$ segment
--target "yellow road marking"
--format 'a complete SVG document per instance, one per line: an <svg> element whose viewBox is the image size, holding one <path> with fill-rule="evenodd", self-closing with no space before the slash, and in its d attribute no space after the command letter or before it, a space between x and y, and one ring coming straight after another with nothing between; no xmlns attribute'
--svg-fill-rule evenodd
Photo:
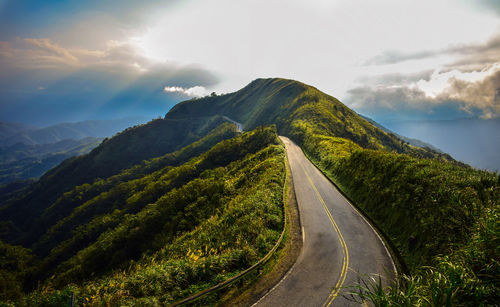
<svg viewBox="0 0 500 307"><path fill-rule="evenodd" d="M342 247L343 256L343 260L341 273L339 279L326 300L322 305L327 307L331 305L333 301L338 295L342 286L345 281L347 274L348 269L349 259L348 249L344 239L339 228L325 202L305 169L303 165L301 165L304 172L320 201L332 225L338 236L340 243Z"/></svg>

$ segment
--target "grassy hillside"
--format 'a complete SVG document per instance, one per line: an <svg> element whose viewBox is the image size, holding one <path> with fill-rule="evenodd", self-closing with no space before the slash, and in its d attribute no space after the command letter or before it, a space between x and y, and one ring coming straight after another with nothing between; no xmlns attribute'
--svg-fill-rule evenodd
<svg viewBox="0 0 500 307"><path fill-rule="evenodd" d="M378 283L370 284L373 297L367 299L381 304L415 306L451 306L460 305L471 306L494 305L498 302L500 267L500 226L498 212L500 201L500 178L495 174L437 160L413 158L405 155L368 150L360 150L331 164L316 160L333 180L364 210L389 237L402 256L409 269L410 277L403 275L387 296L381 294Z"/></svg>
<svg viewBox="0 0 500 307"><path fill-rule="evenodd" d="M223 280L253 263L268 250L279 234L282 223L281 203L285 153L273 128L255 128L260 125L274 124L278 133L289 137L301 146L305 153L370 216L391 240L409 268L387 294L369 283L370 291L358 295L377 305L433 306L450 305L485 305L498 303L500 267L499 221L500 179L496 174L476 170L432 149L411 146L397 137L374 126L334 98L300 82L282 79L257 79L241 90L231 94L194 99L180 103L161 119L125 131L106 141L87 155L66 161L51 171L16 198L4 201L0 209L0 235L5 242L0 246L5 252L0 271L16 290L3 292L3 299L18 298L20 304L33 305L67 302L71 292L75 293L79 304L102 305L153 305L166 304ZM245 130L255 130L238 135L233 124L224 124L223 115L243 124ZM42 282L30 296L22 296L20 288L33 289L38 281Z"/></svg>
<svg viewBox="0 0 500 307"><path fill-rule="evenodd" d="M212 285L250 266L269 250L280 235L283 226L282 205L282 192L284 181L284 149L272 128L265 128L243 134L217 144L204 153L178 166L164 165L165 160L173 159L169 155L143 163L150 170L144 174L144 167L137 166L108 180L122 180L120 184L113 183L109 189L103 189L104 181L77 187L59 200L74 208L45 234L35 251L49 251L31 266L25 279L25 288L37 280L44 281L32 295L21 297L20 304L37 305L47 302L68 301L69 290L75 292L78 303L103 304L116 304L169 303L204 287ZM180 157L193 150L192 145L175 154ZM21 276L16 270L8 276Z"/></svg>
<svg viewBox="0 0 500 307"><path fill-rule="evenodd" d="M105 179L146 160L164 155L179 149L197 140L206 135L225 121L219 115L194 121L190 120L177 120L157 119L146 124L127 129L110 139L105 139L100 146L85 155L68 159L63 162L57 167L49 171L28 189L15 197L9 199L0 204L0 238L11 243L29 245L33 243L26 235L38 216L64 193L76 186L92 182L97 179Z"/></svg>
<svg viewBox="0 0 500 307"><path fill-rule="evenodd" d="M64 194L45 210L35 223L40 227L33 227L33 233L38 235L34 241L33 250L38 254L44 256L55 247L55 243L71 238L75 239L81 233L71 233L81 225L90 222L96 216L111 212L118 207L122 209L122 215L131 212L136 213L149 203L153 202L167 191L179 187L186 179L195 178L200 174L189 174L185 166L175 171L180 172L175 179L158 181L166 173L208 150L220 141L232 138L237 135L233 124L226 123L215 129L205 137L187 146L176 152L146 161L109 178L98 180L91 184L83 184ZM42 227L50 224L50 228Z"/></svg>
<svg viewBox="0 0 500 307"><path fill-rule="evenodd" d="M320 141L315 136L345 138L365 148L377 149L407 153L421 156L451 158L432 151L410 146L392 134L387 133L376 127L347 107L335 98L324 93L311 86L292 80L275 78L271 79L257 79L237 92L220 96L213 96L190 100L178 104L167 114L167 118L194 118L214 114L222 114L242 123L245 129L251 129L264 124L276 124L279 134L290 136L299 144L309 146L304 143Z"/></svg>
<svg viewBox="0 0 500 307"><path fill-rule="evenodd" d="M498 301L500 266L498 213L500 198L499 192L500 186L498 175L487 172L475 170L464 164L455 161L448 155L426 148L412 146L390 133L385 132L365 120L334 98L323 93L314 88L292 80L276 79L258 79L236 93L215 97L209 97L179 104L168 114L174 117L199 116L201 110L225 115L242 122L247 129L263 123L275 123L280 133L288 136L300 145L309 157L343 189L377 224L389 236L410 269L412 283L401 277L402 281L393 288L395 294L389 303L397 305L442 305L447 303L473 305Z"/></svg>

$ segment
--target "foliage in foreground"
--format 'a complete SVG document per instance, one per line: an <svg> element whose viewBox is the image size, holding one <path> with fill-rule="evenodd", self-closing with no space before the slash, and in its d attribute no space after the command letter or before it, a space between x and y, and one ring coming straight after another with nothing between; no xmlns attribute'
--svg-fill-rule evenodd
<svg viewBox="0 0 500 307"><path fill-rule="evenodd" d="M150 178L146 184L135 183L132 195L115 194L115 201L125 207L112 207L104 214L93 213L89 222L79 219L81 226L71 231L71 235L50 252L35 271L39 279L45 280L35 291L17 301L17 305L49 305L53 302L66 301L73 292L78 305L110 304L115 305L167 304L224 280L247 268L268 252L279 236L283 227L282 204L282 190L284 182L284 148L279 142L275 131L270 128L261 128L219 143L205 153L178 167L168 166L143 178ZM89 210L92 206L88 201L73 211ZM131 211L127 204L143 204L137 212ZM160 188L157 198L149 198L154 188ZM77 253L71 258L72 253L63 253L68 247ZM102 204L111 203L112 197ZM96 197L109 197L106 193Z"/></svg>
<svg viewBox="0 0 500 307"><path fill-rule="evenodd" d="M481 227L467 245L455 251L451 255L434 257L433 266L421 266L412 276L403 274L392 284L385 289L380 279L368 278L361 279L358 285L346 290L345 297L359 303L366 301L372 302L374 306L496 306L500 298L498 294L499 282L497 277L500 273L498 259L499 234L500 232L498 212L489 215L489 220L480 222Z"/></svg>
<svg viewBox="0 0 500 307"><path fill-rule="evenodd" d="M499 278L500 274L500 221L499 216L500 186L499 177L495 174L466 167L461 164L440 159L424 159L417 153L412 155L364 149L346 140L340 141L333 137L313 135L304 143L306 151L327 175L341 187L375 222L389 237L408 266L412 277L404 275L384 293L378 281L361 283L358 290L364 289L358 297L372 302L377 306L453 306L460 305L469 306L492 305L498 303L500 290Z"/></svg>
<svg viewBox="0 0 500 307"><path fill-rule="evenodd" d="M108 178L143 162L173 152L198 140L226 121L219 116L214 116L196 120L183 120L155 119L146 124L136 126L128 128L109 139L105 139L100 145L88 154L68 159L46 173L37 181L20 193L16 193L7 199L0 198L0 239L12 244L30 246L38 240L36 235L44 232L33 228L38 218L46 209L65 193L80 185L91 184L96 180Z"/></svg>
<svg viewBox="0 0 500 307"><path fill-rule="evenodd" d="M301 145L307 155L362 208L390 238L410 268L411 277L403 276L386 292L376 283L364 282L357 288L366 291L357 294L379 306L394 305L491 305L499 301L499 242L498 238L499 180L495 174L475 170L456 162L450 156L427 149L414 147L372 125L334 98L300 82L282 79L257 79L239 92L180 103L167 114L165 121L157 121L108 141L79 165L80 175L86 175L86 164L94 167L79 184L103 172L98 167L113 162L123 148L139 162L141 146L126 147L131 144L155 144L162 131L175 138L167 140L175 145L176 132L184 133L181 138L193 140L224 115L243 123L246 130L264 124L276 124L278 131ZM83 185L65 195L83 199L66 207L60 195L52 196L51 191L61 192L69 177L50 173L56 185L47 185L43 193L55 208L70 208L61 219L61 223L48 230L35 250L46 257L35 276L46 281L30 296L19 302L26 304L47 304L67 300L71 292L76 293L79 304L99 304L144 305L165 304L236 273L246 264L251 263L278 234L277 225L281 222L277 206L278 172L253 175L251 171L260 165L279 170L277 156L284 155L282 147L276 144L276 135L257 130L257 135L270 137L253 138L255 142L242 142L244 138L252 139L251 134L225 142L209 155L203 155L189 163L156 169L105 188L96 195L83 193L88 187ZM129 254L123 234L130 231L139 254ZM179 205L174 211L163 205L169 198ZM104 168L103 183L117 173ZM31 222L14 215L18 224L25 226ZM231 169L232 163L239 163L244 172ZM166 218L172 228L159 225ZM112 167L123 171L123 162ZM73 220L82 223L71 229ZM146 153L153 157L157 147ZM151 138L141 138L149 130ZM264 215L265 225L257 224ZM186 123L196 126L184 130ZM146 222L151 231L140 226ZM104 267L98 265L103 255ZM109 255L99 251L108 248ZM72 280L74 285L62 286ZM49 272L58 273L51 279ZM251 158L263 154L256 161Z"/></svg>

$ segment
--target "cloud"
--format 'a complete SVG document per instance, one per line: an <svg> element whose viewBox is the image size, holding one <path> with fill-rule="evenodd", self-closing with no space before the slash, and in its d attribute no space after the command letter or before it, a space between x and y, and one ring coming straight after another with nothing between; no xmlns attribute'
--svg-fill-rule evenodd
<svg viewBox="0 0 500 307"><path fill-rule="evenodd" d="M426 81L430 81L431 77L435 70L430 69L428 70L420 71L420 72L404 74L402 73L389 73L372 76L364 76L360 77L355 81L364 84L379 85L391 85L406 84L416 82L422 80Z"/></svg>
<svg viewBox="0 0 500 307"><path fill-rule="evenodd" d="M500 34L497 34L489 39L488 41L482 44L456 44L440 50L427 50L410 53L405 53L397 51L388 51L368 59L362 64L366 66L375 65L382 65L395 64L411 60L421 60L439 56L448 55L458 56L459 59L448 64L447 66L458 68L465 70L483 68L487 65L500 62Z"/></svg>
<svg viewBox="0 0 500 307"><path fill-rule="evenodd" d="M432 69L420 72L407 74L393 73L365 77L357 79L364 84L352 89L348 92L346 101L350 102L352 107L372 114L376 113L394 117L404 114L409 116L413 115L423 118L431 118L438 114L444 118L453 117L476 116L484 118L493 118L500 117L500 35L497 34L483 43L477 44L455 44L440 50L431 50L406 54L393 52L387 52L367 60L366 65L378 65L395 64L402 65L397 67L406 67L401 62L442 56L448 62L443 62Z"/></svg>
<svg viewBox="0 0 500 307"><path fill-rule="evenodd" d="M394 64L410 60L416 60L423 59L435 56L441 53L438 51L422 51L414 53L405 53L397 51L386 51L379 55L373 57L365 61L363 64L367 66L372 65L379 65Z"/></svg>
<svg viewBox="0 0 500 307"><path fill-rule="evenodd" d="M364 112L376 118L395 119L399 117L418 118L450 118L475 116L485 118L495 118L500 117L500 69L498 68L481 80L473 81L462 80L457 77L450 77L447 81L447 85L441 92L434 96L430 96L415 83L402 85L363 86L354 88L348 92L348 96L345 100L350 106L360 112Z"/></svg>
<svg viewBox="0 0 500 307"><path fill-rule="evenodd" d="M426 96L425 92L417 88L410 88L406 86L396 87L372 87L365 86L352 89L348 92L350 97L347 100L350 106L356 109L383 109L396 111L400 109L409 110L409 109L425 111L430 111L435 101L431 98Z"/></svg>
<svg viewBox="0 0 500 307"><path fill-rule="evenodd" d="M142 76L153 75L160 79L170 78L174 75L178 76L178 84L182 86L209 85L214 85L218 80L215 75L202 67L194 65L183 65L170 61L159 62L142 55L141 50L132 43L110 40L103 49L68 48L60 45L47 38L37 39L31 38L17 39L15 43L5 42L0 42L0 66L3 68L0 75L25 74L32 74L36 71L44 72L47 77L51 74L61 77L74 74L79 71L89 70L98 71L104 74L113 74L114 78L136 79Z"/></svg>
<svg viewBox="0 0 500 307"><path fill-rule="evenodd" d="M438 95L436 99L442 100L444 99L455 100L464 102L463 109L471 113L473 109L478 109L482 112L481 117L486 118L493 118L500 117L500 69L499 69L481 81L475 82L470 82L458 79L454 77L449 79L450 86L444 90L442 94Z"/></svg>
<svg viewBox="0 0 500 307"><path fill-rule="evenodd" d="M469 45L460 45L449 48L449 52L452 52L460 56L457 60L446 65L446 67L457 69L465 71L481 70L500 62L500 34L493 37L483 44Z"/></svg>
<svg viewBox="0 0 500 307"><path fill-rule="evenodd" d="M140 50L128 42L108 41L105 48L98 50L93 50L81 48L68 48L60 45L47 38L25 38L16 40L14 43L6 42L0 42L0 63L3 66L9 66L15 69L57 69L61 70L78 69L89 67L95 67L116 68L125 69L134 69L139 72L157 64L141 55Z"/></svg>
<svg viewBox="0 0 500 307"><path fill-rule="evenodd" d="M208 92L206 88L202 86L196 86L187 88L176 86L164 86L164 91L168 93L178 93L191 97L201 97L207 94Z"/></svg>
<svg viewBox="0 0 500 307"><path fill-rule="evenodd" d="M118 5L112 1L93 0L77 1L0 0L0 40L12 40L16 37L52 37L63 43L78 46L82 45L96 47L112 38L122 40L133 35L132 34L145 29L145 24L152 14L160 9L169 8L179 0L143 0L139 2L134 0L120 0Z"/></svg>
<svg viewBox="0 0 500 307"><path fill-rule="evenodd" d="M495 11L496 13L500 15L500 2L496 0L479 0L478 3L487 9Z"/></svg>
<svg viewBox="0 0 500 307"><path fill-rule="evenodd" d="M53 43L48 39L41 39L25 38L24 41L38 48L46 55L44 56L60 58L64 61L69 63L79 61L69 50L57 45Z"/></svg>
<svg viewBox="0 0 500 307"><path fill-rule="evenodd" d="M74 121L99 118L112 118L131 115L156 116L165 114L174 104L188 96L201 95L208 90L202 90L213 86L219 82L218 77L210 71L198 65L184 65L170 61L159 62L143 56L138 48L129 42L108 41L104 48L94 49L67 47L45 38L41 39L27 38L9 42L0 42L0 116L0 120L6 120L47 124L63 121ZM165 84L173 84L186 90L180 95L168 95L164 90ZM54 110L49 113L44 110Z"/></svg>
<svg viewBox="0 0 500 307"><path fill-rule="evenodd" d="M428 119L451 119L470 116L470 114L463 110L463 102L459 101L438 100L434 98L426 96L425 92L417 88L405 87L383 87L379 88L369 87L358 87L350 90L348 96L345 100L346 104L358 112L366 115L382 123L403 120Z"/></svg>

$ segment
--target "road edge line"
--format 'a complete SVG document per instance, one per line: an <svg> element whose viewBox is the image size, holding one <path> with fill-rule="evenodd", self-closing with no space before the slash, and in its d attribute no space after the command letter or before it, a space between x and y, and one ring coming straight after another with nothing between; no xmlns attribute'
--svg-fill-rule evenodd
<svg viewBox="0 0 500 307"><path fill-rule="evenodd" d="M334 185L341 194L347 201L355 210L368 224L375 232L382 242L391 259L393 266L393 270L395 267L395 274L396 279L402 274L408 274L409 271L402 257L395 246L389 238L381 228L371 219L369 215L364 212L360 207L356 205L354 201L342 190L340 186L329 177L311 158L309 154L308 154L299 146L308 160L319 170L324 177Z"/></svg>

